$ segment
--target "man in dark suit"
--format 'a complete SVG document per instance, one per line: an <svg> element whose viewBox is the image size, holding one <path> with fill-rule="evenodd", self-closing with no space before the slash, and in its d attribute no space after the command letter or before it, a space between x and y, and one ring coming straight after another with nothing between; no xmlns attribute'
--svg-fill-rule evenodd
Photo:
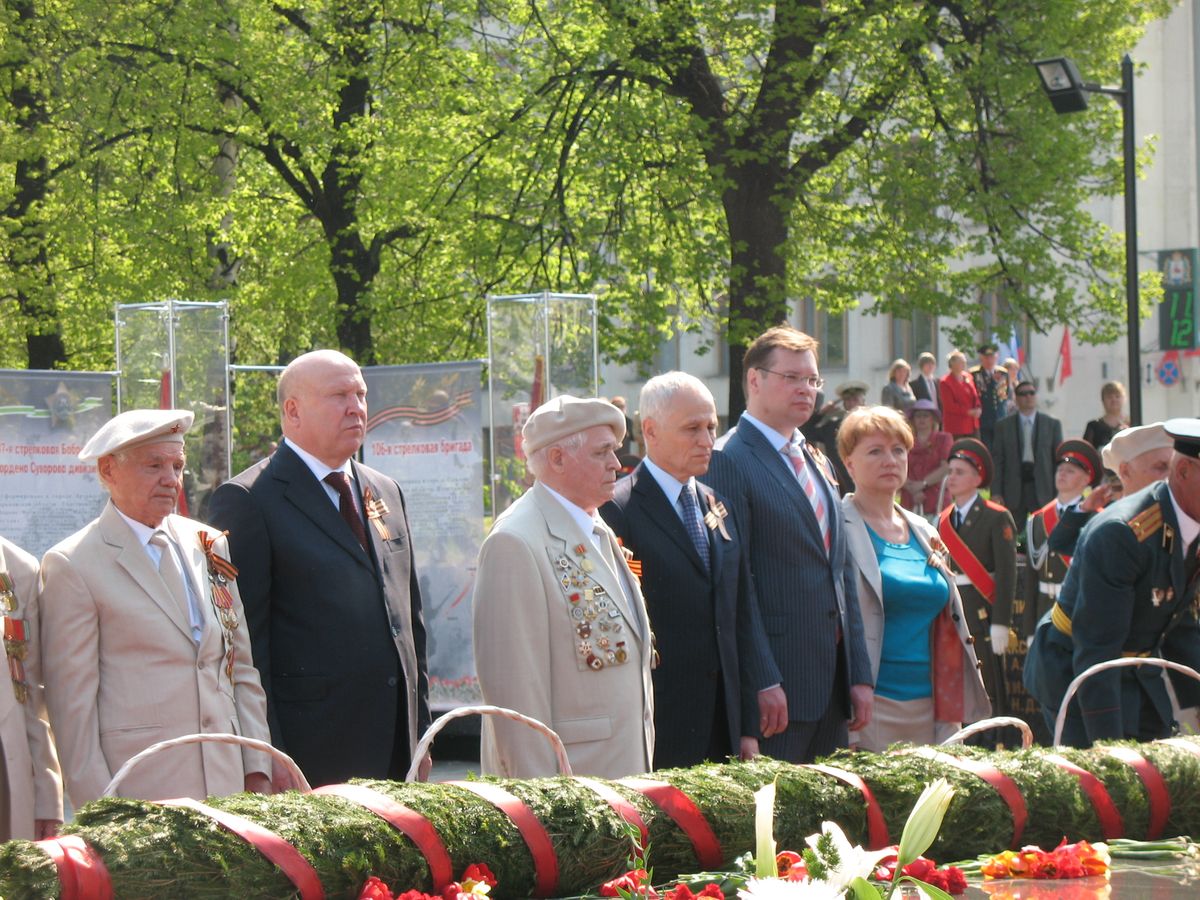
<svg viewBox="0 0 1200 900"><path fill-rule="evenodd" d="M1012 388L1007 370L997 364L998 346L993 343L986 343L978 348L980 363L970 369L970 374L974 380L981 404L981 414L979 420L980 437L991 453L995 454L994 437L994 428L1006 416L1009 393Z"/></svg>
<svg viewBox="0 0 1200 900"><path fill-rule="evenodd" d="M939 380L935 373L937 362L936 358L929 350L920 354L918 358L918 373L908 382L917 400L923 399L931 401L941 408L939 388Z"/></svg>
<svg viewBox="0 0 1200 900"><path fill-rule="evenodd" d="M1084 528L1058 600L1040 622L1029 647L1023 677L1027 689L1041 705L1046 722L1052 729L1070 682L1094 664L1116 658L1159 657L1200 668L1200 630L1194 609L1200 528L1200 419L1173 419L1163 425L1175 442L1168 477L1103 509ZM1161 670L1151 665L1098 673L1082 684L1066 715L1063 743L1084 747L1096 740L1134 739L1145 741L1164 737L1171 732L1175 719ZM1170 674L1181 708L1200 703L1196 681Z"/></svg>
<svg viewBox="0 0 1200 900"><path fill-rule="evenodd" d="M1008 508L1018 529L1022 528L1028 515L1041 507L1055 496L1056 450L1064 439L1060 420L1037 411L1037 389L1031 382L1023 381L1016 387L1017 414L1000 420L996 425L991 451L994 460L996 488L992 499Z"/></svg>
<svg viewBox="0 0 1200 900"><path fill-rule="evenodd" d="M713 397L701 380L679 371L651 378L642 389L638 407L646 456L630 476L618 482L613 498L599 512L640 566L642 587L660 659L652 674L655 699L655 734L654 768L687 767L736 755L749 759L758 754L758 689L779 684L781 677L774 664L753 593L749 561L732 517L718 495L694 479L708 470L717 422Z"/></svg>
<svg viewBox="0 0 1200 900"><path fill-rule="evenodd" d="M320 349L297 358L281 373L278 388L284 439L274 454L216 489L208 513L215 525L227 530L248 624L254 660L264 682L272 742L294 758L313 785L345 781L351 777L404 778L412 749L429 722L425 632L403 498L395 481L352 460L366 435L366 387L357 364L339 352Z"/></svg>
<svg viewBox="0 0 1200 900"><path fill-rule="evenodd" d="M827 460L807 446L799 429L813 413L814 399L823 382L817 370L817 341L792 328L780 325L759 336L746 351L743 367L748 407L722 454L727 464L713 465L705 480L730 500L738 526L749 546L754 585L774 664L782 674L780 687L763 693L761 752L789 761L806 762L848 744L847 727L857 730L869 722L873 703L873 685L856 591L856 570L848 556L837 493Z"/></svg>

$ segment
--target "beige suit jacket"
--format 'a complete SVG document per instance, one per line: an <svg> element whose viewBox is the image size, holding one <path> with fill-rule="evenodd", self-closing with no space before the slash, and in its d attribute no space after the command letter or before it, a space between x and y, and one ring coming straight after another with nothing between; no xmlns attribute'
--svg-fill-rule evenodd
<svg viewBox="0 0 1200 900"><path fill-rule="evenodd" d="M849 550L858 571L858 600L861 608L865 640L873 680L878 677L884 633L884 611L882 597L882 578L876 554L862 517L849 494L842 501ZM963 653L963 706L965 722L977 721L991 716L991 705L979 670L977 658L969 632L958 589L945 564L936 566L948 583L951 614ZM931 540L937 535L933 528L923 517L897 506L897 511L904 517L925 555L931 555Z"/></svg>
<svg viewBox="0 0 1200 900"><path fill-rule="evenodd" d="M58 743L68 794L76 807L99 797L119 767L136 753L159 741L193 733L230 732L269 741L265 697L253 661L237 584L229 582L239 626L233 631L235 659L232 680L226 675L222 636L198 534L220 535L201 523L173 514L161 526L172 534L188 561L186 574L199 593L204 621L199 647L194 641L185 608L173 597L138 539L110 501L97 520L48 551L42 562L41 641L47 706ZM118 793L124 796L155 800L185 796L199 799L243 791L246 772L271 773L267 755L227 744L205 743L175 748L143 762L123 781ZM219 537L213 549L228 559L225 540Z"/></svg>
<svg viewBox="0 0 1200 900"><path fill-rule="evenodd" d="M0 537L0 572L6 572L12 582L15 596L15 609L9 614L11 618L24 621L26 640L26 655L23 662L27 687L27 698L24 704L17 702L12 681L7 672L0 672L0 741L3 747L3 760L9 792L9 834L0 834L0 839L33 839L35 819L63 820L63 806L61 776L53 739L48 725L41 682L41 666L38 650L38 566L36 558Z"/></svg>
<svg viewBox="0 0 1200 900"><path fill-rule="evenodd" d="M520 711L549 725L563 740L574 773L613 778L649 771L654 741L650 630L643 598L611 532L605 525L612 554L622 572L613 573L562 505L539 483L499 517L481 549L474 593L474 643L476 666L485 702ZM481 763L484 773L523 778L555 775L556 761L547 739L524 725L492 717L483 722ZM601 610L594 598L612 598ZM619 650L623 650L624 663L612 661ZM579 632L584 622L590 634L585 638Z"/></svg>

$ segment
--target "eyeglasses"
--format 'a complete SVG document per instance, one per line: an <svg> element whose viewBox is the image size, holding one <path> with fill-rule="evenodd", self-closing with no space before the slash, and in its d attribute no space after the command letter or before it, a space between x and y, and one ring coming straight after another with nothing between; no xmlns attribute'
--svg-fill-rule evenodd
<svg viewBox="0 0 1200 900"><path fill-rule="evenodd" d="M1036 396L1036 391L1028 390L1016 391L1016 396L1023 397Z"/></svg>
<svg viewBox="0 0 1200 900"><path fill-rule="evenodd" d="M822 388L825 383L824 379L818 375L801 375L794 373L785 373L772 370L758 365L757 370L770 374L774 374L782 379L788 387L794 388L802 385L814 390L818 390Z"/></svg>

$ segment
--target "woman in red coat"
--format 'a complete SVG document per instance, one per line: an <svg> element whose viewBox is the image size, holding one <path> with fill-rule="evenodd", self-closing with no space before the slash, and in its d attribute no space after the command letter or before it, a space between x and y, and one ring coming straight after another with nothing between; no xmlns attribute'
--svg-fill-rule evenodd
<svg viewBox="0 0 1200 900"><path fill-rule="evenodd" d="M954 349L948 357L949 372L940 380L943 421L943 429L955 438L978 436L978 420L982 411L980 399L973 379L965 372L966 360L962 352Z"/></svg>

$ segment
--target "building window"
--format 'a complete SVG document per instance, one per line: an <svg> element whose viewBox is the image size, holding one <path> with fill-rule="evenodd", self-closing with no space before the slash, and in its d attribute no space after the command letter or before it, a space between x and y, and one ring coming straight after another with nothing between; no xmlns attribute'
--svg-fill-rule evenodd
<svg viewBox="0 0 1200 900"><path fill-rule="evenodd" d="M822 309L817 308L813 300L807 298L800 303L800 316L799 329L817 339L820 345L819 356L822 368L847 368L849 356L847 326L847 314L844 312L832 314Z"/></svg>
<svg viewBox="0 0 1200 900"><path fill-rule="evenodd" d="M917 311L907 316L891 315L891 338L890 355L892 359L901 358L906 360L915 368L915 361L921 352L928 351L936 353L937 341L937 318L923 311Z"/></svg>

